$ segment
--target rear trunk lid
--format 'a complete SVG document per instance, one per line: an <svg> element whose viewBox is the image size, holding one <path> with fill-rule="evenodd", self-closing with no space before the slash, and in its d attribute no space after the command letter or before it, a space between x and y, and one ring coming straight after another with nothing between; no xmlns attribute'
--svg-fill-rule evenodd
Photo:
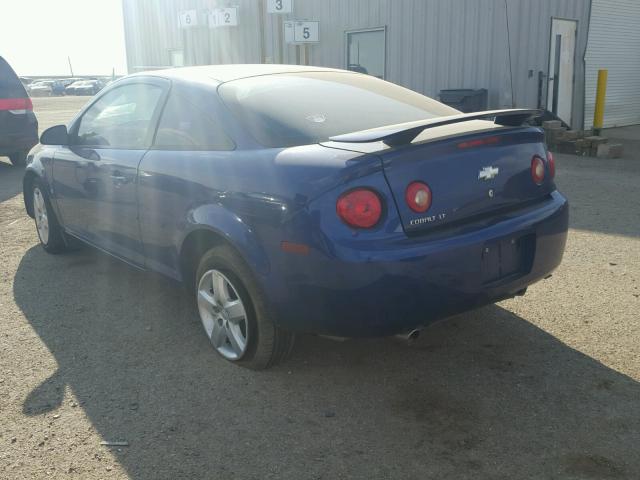
<svg viewBox="0 0 640 480"><path fill-rule="evenodd" d="M374 153L380 157L388 183L393 195L406 234L416 234L441 228L470 222L533 203L544 198L555 189L551 177L541 129L533 127L503 127L482 119L433 128L424 131L411 143L393 148L380 143L329 143L324 145L370 153ZM433 193L431 206L425 213L417 213L410 208L405 198L407 186L416 181L425 182ZM531 173L532 158L537 155L543 159L545 166L545 180L539 185L534 182Z"/></svg>

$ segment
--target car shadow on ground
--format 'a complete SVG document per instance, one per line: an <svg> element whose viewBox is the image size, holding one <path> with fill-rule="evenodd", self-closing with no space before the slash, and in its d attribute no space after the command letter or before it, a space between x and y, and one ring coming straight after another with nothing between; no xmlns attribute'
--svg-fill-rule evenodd
<svg viewBox="0 0 640 480"><path fill-rule="evenodd" d="M45 254L39 246L25 253L13 281L16 303L56 360L59 369L24 398L23 413L33 417L59 409L66 387L71 389L98 433L106 440L126 440L130 445L113 453L132 479L221 478L634 478L640 470L640 384L566 345L500 306L492 306L433 325L411 349L393 339L334 341L311 336L301 336L291 359L283 365L265 372L253 372L227 364L213 353L202 331L190 298L170 281L132 269L90 249L58 257Z"/></svg>
<svg viewBox="0 0 640 480"><path fill-rule="evenodd" d="M22 180L24 173L24 168L12 166L9 162L7 158L0 157L0 202L7 200L22 192Z"/></svg>

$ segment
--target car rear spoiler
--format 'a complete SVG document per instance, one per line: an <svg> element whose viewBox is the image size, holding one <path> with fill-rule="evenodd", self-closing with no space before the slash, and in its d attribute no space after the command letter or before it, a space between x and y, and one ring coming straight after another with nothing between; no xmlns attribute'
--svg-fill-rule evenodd
<svg viewBox="0 0 640 480"><path fill-rule="evenodd" d="M330 137L330 141L349 143L364 143L381 141L391 147L399 146L411 143L420 133L426 129L473 120L494 119L494 123L503 126L520 126L527 120L542 114L541 110L529 109L505 109L461 114L386 126Z"/></svg>

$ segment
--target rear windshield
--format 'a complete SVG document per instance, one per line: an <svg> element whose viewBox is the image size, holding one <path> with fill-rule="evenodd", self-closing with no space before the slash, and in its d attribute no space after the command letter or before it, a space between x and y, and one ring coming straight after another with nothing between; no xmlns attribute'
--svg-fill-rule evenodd
<svg viewBox="0 0 640 480"><path fill-rule="evenodd" d="M247 78L223 83L219 90L223 101L240 120L255 139L267 147L285 147L322 142L333 136L388 125L455 114L459 111L412 91L374 77L349 73L321 72L282 74Z"/></svg>
<svg viewBox="0 0 640 480"><path fill-rule="evenodd" d="M22 84L17 76L7 62L0 56L0 98L22 98L26 97L26 92Z"/></svg>

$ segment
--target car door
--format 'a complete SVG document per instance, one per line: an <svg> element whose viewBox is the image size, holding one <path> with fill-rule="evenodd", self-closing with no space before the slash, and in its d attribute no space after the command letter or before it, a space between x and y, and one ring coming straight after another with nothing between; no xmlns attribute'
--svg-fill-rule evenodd
<svg viewBox="0 0 640 480"><path fill-rule="evenodd" d="M62 148L56 152L54 159L53 186L64 226L70 233L134 264L144 265L144 258L138 222L137 189L137 171L139 163L151 143L161 105L168 88L167 80L149 78L136 78L118 85L106 92L90 105L72 125L69 132L70 145Z"/></svg>
<svg viewBox="0 0 640 480"><path fill-rule="evenodd" d="M233 184L235 144L228 135L218 115L220 106L211 100L212 95L199 95L196 89L182 90L174 85L165 106L157 130L154 144L144 157L139 167L139 180L138 191L140 210L140 228L146 256L146 267L173 277L179 277L179 261L176 241L183 233L190 209L199 204L218 201L220 193L211 188L224 183Z"/></svg>

